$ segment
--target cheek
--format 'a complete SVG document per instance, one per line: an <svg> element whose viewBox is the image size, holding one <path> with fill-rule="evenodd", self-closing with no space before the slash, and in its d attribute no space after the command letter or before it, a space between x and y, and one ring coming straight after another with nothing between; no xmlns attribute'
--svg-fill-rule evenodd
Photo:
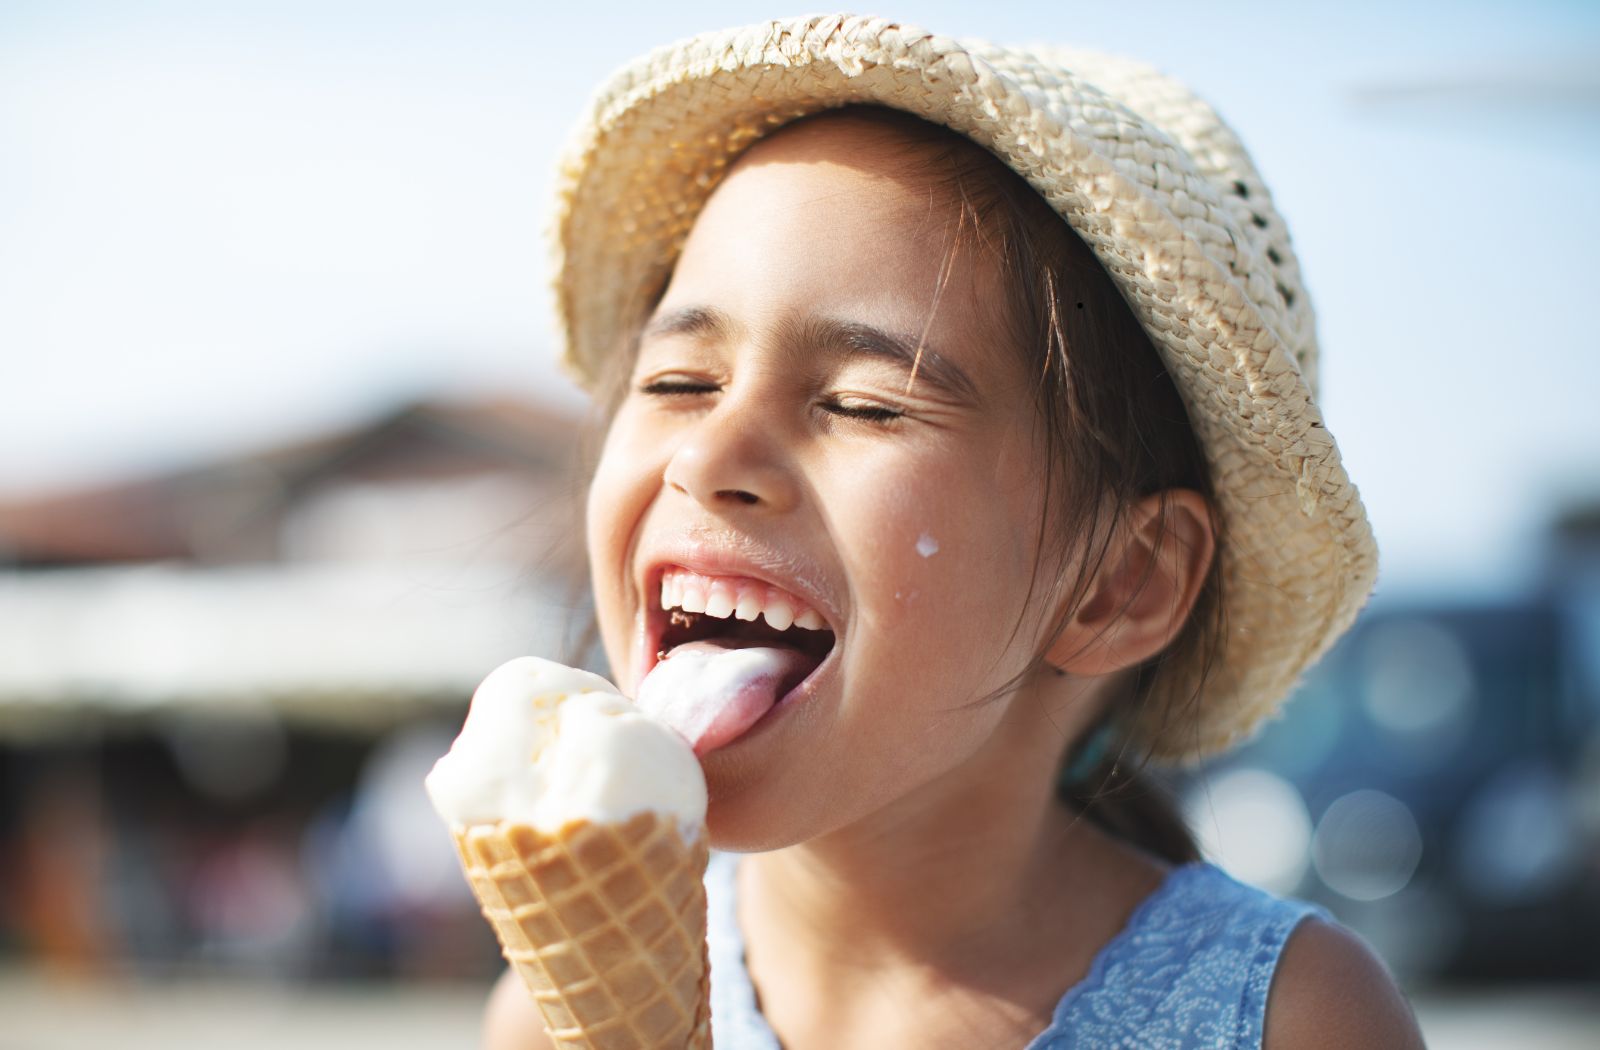
<svg viewBox="0 0 1600 1050"><path fill-rule="evenodd" d="M589 485L586 517L591 558L607 551L614 554L624 545L658 487L664 469L663 442L624 406L608 427L599 459Z"/></svg>
<svg viewBox="0 0 1600 1050"><path fill-rule="evenodd" d="M640 452L633 425L624 417L618 417L608 432L601 457L589 484L585 520L586 542L597 612L614 663L619 655L613 642L623 628L620 621L625 605L629 556L641 520L656 490L649 482L652 463Z"/></svg>
<svg viewBox="0 0 1600 1050"><path fill-rule="evenodd" d="M991 622L1012 594L1017 572L1009 557L1018 547L1012 524L980 485L960 486L948 471L936 483L903 483L879 489L872 499L856 504L851 531L870 540L856 545L854 555L862 585L862 604L874 629L925 629L931 624L967 623L962 644L977 640L970 626L980 617Z"/></svg>
<svg viewBox="0 0 1600 1050"><path fill-rule="evenodd" d="M606 445L588 485L585 517L586 541L591 568L596 574L596 585L601 582L599 572L615 563L614 550L618 514L624 501L625 487L618 470L618 458L613 448L612 435L608 435Z"/></svg>
<svg viewBox="0 0 1600 1050"><path fill-rule="evenodd" d="M852 500L852 517L843 534L869 538L853 546L863 627L890 635L915 634L914 645L924 653L935 644L966 653L995 643L991 626L1003 626L999 639L1008 635L1026 593L1028 572L1020 511L996 492L992 473L954 469L942 459L943 472L931 466L875 488L873 496Z"/></svg>

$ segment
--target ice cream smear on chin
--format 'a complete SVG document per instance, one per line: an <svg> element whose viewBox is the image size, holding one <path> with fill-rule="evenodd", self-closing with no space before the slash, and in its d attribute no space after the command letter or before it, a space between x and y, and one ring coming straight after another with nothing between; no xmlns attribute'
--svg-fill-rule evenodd
<svg viewBox="0 0 1600 1050"><path fill-rule="evenodd" d="M676 816L686 841L693 841L704 825L707 799L704 777L694 753L677 733L640 711L601 676L539 658L521 657L502 665L486 677L473 696L466 722L449 752L437 762L424 783L437 812L454 829L508 820L554 834L572 822L621 823L647 810Z"/></svg>
<svg viewBox="0 0 1600 1050"><path fill-rule="evenodd" d="M679 732L700 756L737 738L774 706L788 686L800 680L816 663L793 647L755 645L738 647L722 640L702 640L679 645L657 664L640 684L638 702L640 708Z"/></svg>

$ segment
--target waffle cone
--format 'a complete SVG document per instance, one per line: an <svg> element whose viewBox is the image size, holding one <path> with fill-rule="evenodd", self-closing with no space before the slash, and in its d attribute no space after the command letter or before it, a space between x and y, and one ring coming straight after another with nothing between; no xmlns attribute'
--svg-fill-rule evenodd
<svg viewBox="0 0 1600 1050"><path fill-rule="evenodd" d="M675 818L647 811L623 823L573 822L554 835L517 822L475 826L454 833L467 878L510 963L523 978L543 1016L553 1044L565 1050L669 1050L711 1047L704 874L709 857L705 834L686 844Z"/></svg>

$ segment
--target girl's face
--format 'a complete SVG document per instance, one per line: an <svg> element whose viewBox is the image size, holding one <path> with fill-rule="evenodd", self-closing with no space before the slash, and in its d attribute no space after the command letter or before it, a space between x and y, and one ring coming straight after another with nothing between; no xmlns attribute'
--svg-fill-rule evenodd
<svg viewBox="0 0 1600 1050"><path fill-rule="evenodd" d="M669 618L662 608L662 576L683 568L714 579L734 598L759 583L818 612L832 633L832 649L808 679L735 740L704 755L713 839L720 848L771 849L824 834L942 782L951 789L995 756L1010 699L975 704L1029 666L1048 595L1028 596L1039 539L1041 463L1028 371L1006 339L1001 292L986 260L947 250L958 210L928 184L902 172L906 148L873 126L833 117L798 127L758 145L735 165L699 216L660 304L645 327L630 387L611 426L589 495L587 535L600 627L615 677L631 693L656 661Z"/></svg>

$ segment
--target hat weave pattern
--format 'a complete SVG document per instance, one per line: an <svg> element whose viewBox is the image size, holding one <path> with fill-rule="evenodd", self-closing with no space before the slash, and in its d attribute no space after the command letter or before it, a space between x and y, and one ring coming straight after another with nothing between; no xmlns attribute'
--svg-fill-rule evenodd
<svg viewBox="0 0 1600 1050"><path fill-rule="evenodd" d="M593 385L608 358L626 348L670 272L699 211L731 163L756 140L797 117L853 102L898 108L961 133L994 153L1030 183L1095 253L1161 355L1179 388L1209 463L1225 537L1218 556L1224 587L1225 637L1201 689L1201 667L1165 666L1131 732L1157 761L1193 762L1239 743L1277 710L1300 676L1353 621L1375 582L1378 558L1365 511L1313 400L1317 354L1314 314L1284 222L1240 141L1211 108L1182 85L1140 62L1077 49L1011 49L941 37L886 19L833 15L767 23L703 35L655 51L616 74L597 94L563 157L552 237L557 316L565 337L564 365L584 384Z"/></svg>

